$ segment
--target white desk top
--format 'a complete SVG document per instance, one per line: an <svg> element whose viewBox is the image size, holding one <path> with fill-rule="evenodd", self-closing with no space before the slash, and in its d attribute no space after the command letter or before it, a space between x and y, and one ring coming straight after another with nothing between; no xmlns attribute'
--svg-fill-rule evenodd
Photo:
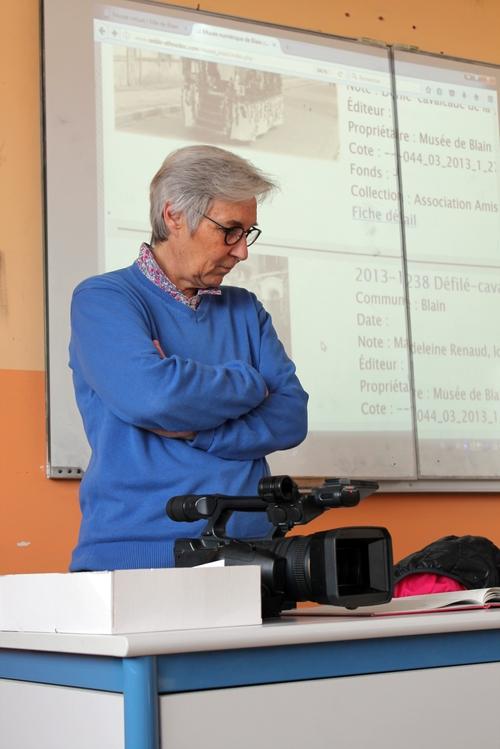
<svg viewBox="0 0 500 749"><path fill-rule="evenodd" d="M125 635L97 635L50 633L0 632L0 648L73 653L105 656L126 657L247 648L388 637L394 637L477 630L500 629L500 608L480 610L430 613L413 615L400 615L391 617L337 618L306 616L285 616L280 619L267 622L261 625L129 634Z"/></svg>

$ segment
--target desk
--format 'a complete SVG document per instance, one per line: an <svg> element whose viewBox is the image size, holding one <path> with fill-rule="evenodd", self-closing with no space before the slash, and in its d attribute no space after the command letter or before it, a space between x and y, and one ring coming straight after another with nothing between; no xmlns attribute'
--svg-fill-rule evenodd
<svg viewBox="0 0 500 749"><path fill-rule="evenodd" d="M468 747L472 744L498 745L497 707L500 684L500 613L498 609L377 618L352 618L288 617L257 626L121 635L73 635L0 632L0 749L77 749L92 746L110 749L191 749L196 744L206 749L248 749L257 747L296 747L305 742L310 749L366 747Z"/></svg>

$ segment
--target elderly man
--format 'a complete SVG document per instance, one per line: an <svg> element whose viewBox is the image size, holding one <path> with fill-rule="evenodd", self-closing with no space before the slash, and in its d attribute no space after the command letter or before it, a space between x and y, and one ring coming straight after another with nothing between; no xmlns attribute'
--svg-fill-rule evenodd
<svg viewBox="0 0 500 749"><path fill-rule="evenodd" d="M299 444L307 434L306 395L296 376L294 366L277 337L270 318L254 295L243 289L219 284L234 266L248 257L248 248L261 234L256 225L256 204L275 186L247 161L223 149L195 145L170 154L152 180L150 193L152 234L151 244L142 244L138 259L132 266L86 280L77 287L73 295L70 358L76 397L93 454L81 485L82 525L70 569L90 570L173 566L174 539L199 535L205 523L174 523L165 516L165 503L172 495L208 493L255 495L259 479L268 473L266 454ZM260 536L267 526L266 517L237 513L230 531L240 537Z"/></svg>

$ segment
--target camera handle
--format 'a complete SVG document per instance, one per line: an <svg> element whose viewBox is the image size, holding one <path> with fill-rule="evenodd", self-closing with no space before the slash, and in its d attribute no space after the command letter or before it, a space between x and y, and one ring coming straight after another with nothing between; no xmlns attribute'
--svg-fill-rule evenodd
<svg viewBox="0 0 500 749"><path fill-rule="evenodd" d="M266 539L274 539L282 537L296 525L305 525L328 509L336 507L351 507L357 505L361 498L376 491L378 487L377 482L331 478L326 480L323 486L312 489L309 493L301 492L296 483L288 476L269 476L261 479L258 488L259 496L232 496L220 494L196 495L184 495L173 497L168 501L166 509L167 515L174 521L192 522L203 520L208 521L200 537L206 541L227 541L226 526L233 512L266 512L272 527Z"/></svg>
<svg viewBox="0 0 500 749"><path fill-rule="evenodd" d="M167 502L166 513L172 520L186 522L194 522L200 520L207 520L206 525L201 537L207 539L212 538L219 541L226 540L226 526L231 516L234 511L253 512L266 512L268 508L268 503L260 497L249 497L243 496L237 497L220 494L212 494L208 495L184 495L173 497Z"/></svg>

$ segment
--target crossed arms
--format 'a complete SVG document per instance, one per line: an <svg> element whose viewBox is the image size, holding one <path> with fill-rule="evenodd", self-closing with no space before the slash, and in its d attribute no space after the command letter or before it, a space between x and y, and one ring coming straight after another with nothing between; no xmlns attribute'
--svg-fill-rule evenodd
<svg viewBox="0 0 500 749"><path fill-rule="evenodd" d="M193 447L227 459L240 460L261 458L274 451L291 447L301 442L307 433L307 397L295 374L295 368L278 340L269 316L259 303L255 301L259 327L258 364L254 366L241 359L211 365L175 355L165 356L160 343L153 343L150 326L140 305L113 288L83 288L76 293L73 300L71 357L74 367L78 367L86 383L117 417L136 427L154 432L162 437L188 440Z"/></svg>

